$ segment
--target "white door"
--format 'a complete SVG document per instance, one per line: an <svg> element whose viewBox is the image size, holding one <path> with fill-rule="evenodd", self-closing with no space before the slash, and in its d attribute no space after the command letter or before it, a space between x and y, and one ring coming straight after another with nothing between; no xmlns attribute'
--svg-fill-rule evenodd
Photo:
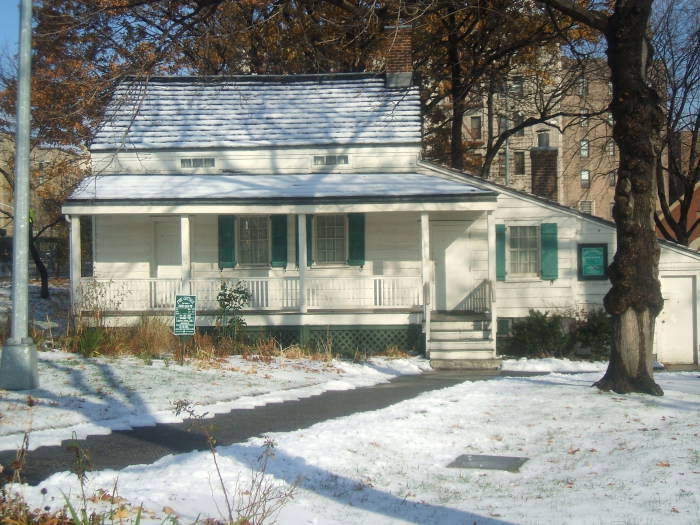
<svg viewBox="0 0 700 525"><path fill-rule="evenodd" d="M660 278L664 306L663 310L657 318L655 329L655 351L658 361L669 364L690 364L694 363L695 287L695 279L691 276L681 276L679 277L664 277Z"/></svg>
<svg viewBox="0 0 700 525"><path fill-rule="evenodd" d="M181 273L180 223L178 218L169 219L157 219L154 224L154 264L152 268L152 277L159 278L173 278L180 279Z"/></svg>
<svg viewBox="0 0 700 525"><path fill-rule="evenodd" d="M174 307L175 297L179 290L180 284L179 280L182 276L181 265L180 230L179 219L173 218L163 219L159 218L154 221L153 232L153 259L151 267L151 277L159 280L150 282L150 308L167 309Z"/></svg>
<svg viewBox="0 0 700 525"><path fill-rule="evenodd" d="M469 265L469 241L468 228L471 223L467 221L447 220L443 221L437 220L430 222L430 256L435 266L434 286L435 290L435 310L452 310L458 308L472 288L472 281Z"/></svg>

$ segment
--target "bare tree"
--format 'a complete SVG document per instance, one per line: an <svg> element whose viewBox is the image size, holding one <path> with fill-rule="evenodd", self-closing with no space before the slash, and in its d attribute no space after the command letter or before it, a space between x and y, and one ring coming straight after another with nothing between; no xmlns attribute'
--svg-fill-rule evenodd
<svg viewBox="0 0 700 525"><path fill-rule="evenodd" d="M653 218L656 198L655 183L657 164L661 150L661 132L663 125L662 99L650 78L654 60L649 28L653 0L617 0L608 8L608 2L589 2L589 8L570 0L544 0L544 4L601 33L605 38L612 85L612 101L610 107L614 119L613 136L620 150L620 160L613 213L617 232L617 250L609 272L612 287L604 299L606 310L613 316L613 348L606 373L596 384L601 390L612 390L619 393L634 392L663 395L663 391L653 379L653 337L655 320L663 305L658 276L659 246L655 235Z"/></svg>
<svg viewBox="0 0 700 525"><path fill-rule="evenodd" d="M658 161L657 187L661 216L655 215L656 225L665 238L687 246L700 230L700 219L691 215L691 210L697 208L696 186L700 180L700 70L700 3L696 0L663 0L659 4L654 22L654 44L656 52L655 66L653 71L656 75L656 84L665 90L665 124L662 136L665 158Z"/></svg>

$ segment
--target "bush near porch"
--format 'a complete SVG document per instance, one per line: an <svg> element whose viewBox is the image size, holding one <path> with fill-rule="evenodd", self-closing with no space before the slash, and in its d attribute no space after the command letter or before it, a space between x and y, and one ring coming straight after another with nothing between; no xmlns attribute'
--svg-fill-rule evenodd
<svg viewBox="0 0 700 525"><path fill-rule="evenodd" d="M499 336L497 343L498 355L518 357L562 357L596 360L605 360L609 358L612 341L612 328L610 316L602 309L587 311L568 316L542 311L530 310L528 317L512 320L510 334L506 336Z"/></svg>

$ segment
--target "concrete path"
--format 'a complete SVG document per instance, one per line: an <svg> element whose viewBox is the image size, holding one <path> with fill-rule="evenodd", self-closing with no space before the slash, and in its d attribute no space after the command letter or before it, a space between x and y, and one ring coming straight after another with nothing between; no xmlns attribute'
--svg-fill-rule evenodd
<svg viewBox="0 0 700 525"><path fill-rule="evenodd" d="M331 391L304 399L270 404L252 409L240 409L205 420L205 425L211 425L218 445L225 445L242 442L252 437L274 432L291 431L308 427L318 422L359 412L381 409L404 400L412 398L424 392L447 387L466 381L491 379L500 375L496 372L438 371L415 376L401 376L387 383L344 391ZM120 469L130 465L151 463L167 455L207 449L206 435L193 429L191 420L176 424L162 424L125 431L114 431L108 435L92 436L69 444L76 444L89 455L93 470ZM70 470L73 463L73 455L65 448L70 442L64 441L61 446L41 447L29 453L22 478L25 483L36 484L54 473ZM15 452L0 452L0 465L7 467L15 458Z"/></svg>

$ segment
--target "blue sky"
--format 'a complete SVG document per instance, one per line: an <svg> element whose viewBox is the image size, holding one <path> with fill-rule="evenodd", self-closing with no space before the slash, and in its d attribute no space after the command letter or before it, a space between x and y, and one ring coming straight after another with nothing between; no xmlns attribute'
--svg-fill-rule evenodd
<svg viewBox="0 0 700 525"><path fill-rule="evenodd" d="M19 25L19 0L0 0L0 50L10 49L14 53L17 48L17 44Z"/></svg>

